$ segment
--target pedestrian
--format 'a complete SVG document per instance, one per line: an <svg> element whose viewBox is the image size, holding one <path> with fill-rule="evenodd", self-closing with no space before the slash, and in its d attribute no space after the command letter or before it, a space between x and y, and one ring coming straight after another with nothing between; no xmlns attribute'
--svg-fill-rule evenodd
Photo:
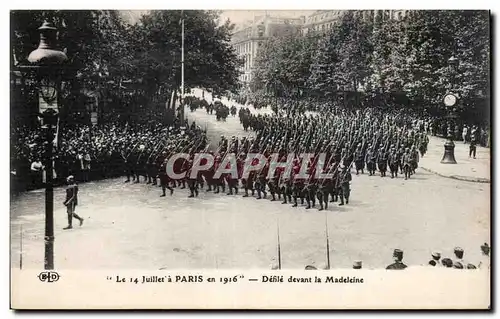
<svg viewBox="0 0 500 319"><path fill-rule="evenodd" d="M462 138L465 145L467 141L466 137L467 138L468 129L467 125L464 125L462 132Z"/></svg>
<svg viewBox="0 0 500 319"><path fill-rule="evenodd" d="M474 135L472 135L471 138L471 140L469 148L469 159L472 155L474 160L475 158L476 160L476 140Z"/></svg>
<svg viewBox="0 0 500 319"><path fill-rule="evenodd" d="M66 206L67 210L68 226L64 228L65 230L73 228L72 221L73 217L79 220L81 227L84 219L79 216L75 213L76 206L78 205L78 187L74 179L74 176L71 175L67 177L67 183L68 185L66 189L66 199L63 204Z"/></svg>
<svg viewBox="0 0 500 319"><path fill-rule="evenodd" d="M86 149L83 153L82 160L82 178L83 182L88 182L89 180L89 174L91 167L91 158L89 153Z"/></svg>

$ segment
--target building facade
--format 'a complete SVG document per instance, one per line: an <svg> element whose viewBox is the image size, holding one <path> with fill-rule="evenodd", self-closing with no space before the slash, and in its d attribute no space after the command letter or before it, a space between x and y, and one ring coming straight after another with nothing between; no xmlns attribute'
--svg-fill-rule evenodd
<svg viewBox="0 0 500 319"><path fill-rule="evenodd" d="M231 42L238 56L243 59L244 63L241 69L240 81L246 85L251 81L253 69L258 50L266 40L272 37L278 37L290 35L300 32L302 26L304 21L305 17L295 18L291 18L275 17L267 15L257 16L251 21L237 27L232 36Z"/></svg>
<svg viewBox="0 0 500 319"><path fill-rule="evenodd" d="M252 20L238 26L232 35L231 44L235 49L238 56L243 59L244 63L240 70L241 71L240 80L243 84L248 84L251 80L256 57L259 49L268 38L275 37L280 37L299 33L305 35L312 33L317 34L325 33L341 22L346 10L319 10L306 17L294 18L275 17L267 15L257 16ZM391 19L401 20L408 14L407 10L356 10L355 14L360 15L363 19L375 21L377 19L384 21Z"/></svg>
<svg viewBox="0 0 500 319"><path fill-rule="evenodd" d="M343 16L348 10L318 10L307 17L301 31L302 35L313 33L326 33L336 25L340 24ZM381 19L383 22L389 19L402 20L407 14L407 10L357 10L353 13L368 21L370 20Z"/></svg>

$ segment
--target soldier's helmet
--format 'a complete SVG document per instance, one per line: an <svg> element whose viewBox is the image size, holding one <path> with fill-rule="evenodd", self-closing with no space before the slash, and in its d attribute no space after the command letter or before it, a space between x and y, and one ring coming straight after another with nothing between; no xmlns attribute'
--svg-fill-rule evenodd
<svg viewBox="0 0 500 319"><path fill-rule="evenodd" d="M317 270L317 268L315 266L311 265L306 265L305 268L305 270Z"/></svg>
<svg viewBox="0 0 500 319"><path fill-rule="evenodd" d="M353 269L362 269L362 261L355 261L353 264Z"/></svg>
<svg viewBox="0 0 500 319"><path fill-rule="evenodd" d="M74 176L72 175L70 175L66 178L67 182L73 182L74 180Z"/></svg>

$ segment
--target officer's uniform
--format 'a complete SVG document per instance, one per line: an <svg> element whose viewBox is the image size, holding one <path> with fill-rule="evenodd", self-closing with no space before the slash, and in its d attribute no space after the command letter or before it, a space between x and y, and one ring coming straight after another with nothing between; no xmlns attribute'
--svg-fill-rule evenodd
<svg viewBox="0 0 500 319"><path fill-rule="evenodd" d="M75 209L78 204L78 187L74 180L74 176L69 176L67 179L68 185L66 189L66 198L63 204L66 206L67 210L68 226L63 229L72 229L72 221L73 217L79 220L81 226L83 223L83 219L75 213Z"/></svg>

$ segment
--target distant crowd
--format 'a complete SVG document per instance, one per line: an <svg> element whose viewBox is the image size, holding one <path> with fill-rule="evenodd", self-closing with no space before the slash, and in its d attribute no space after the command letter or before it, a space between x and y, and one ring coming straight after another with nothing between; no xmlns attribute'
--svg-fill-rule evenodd
<svg viewBox="0 0 500 319"><path fill-rule="evenodd" d="M134 158L138 162L155 160L167 145L190 139L205 134L197 127L188 127L182 129L177 125L167 127L161 124L135 125L112 123L98 126L76 125L61 128L58 136L59 146L54 148L53 176L55 185L63 184L67 176L71 175L75 176L77 182L82 183L94 180L123 176L131 166L130 158ZM41 128L25 127L16 126L11 129L11 183L13 191L21 191L35 189L43 187L46 175L44 157L44 151L45 135ZM139 152L149 155L146 156L134 156Z"/></svg>

